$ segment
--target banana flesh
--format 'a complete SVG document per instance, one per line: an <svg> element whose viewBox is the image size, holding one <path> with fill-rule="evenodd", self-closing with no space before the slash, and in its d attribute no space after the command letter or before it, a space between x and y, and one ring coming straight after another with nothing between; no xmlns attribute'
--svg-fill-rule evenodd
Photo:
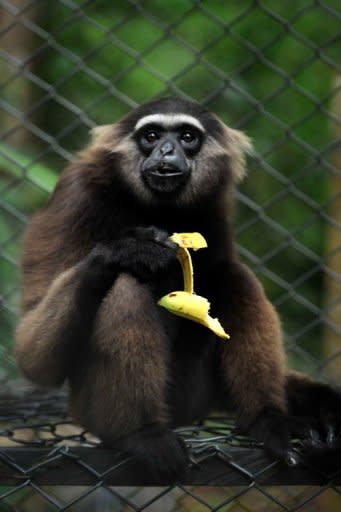
<svg viewBox="0 0 341 512"><path fill-rule="evenodd" d="M207 247L207 243L204 237L199 233L195 232L193 233L174 233L170 238L171 240L179 245L177 256L181 264L183 270L184 286L184 290L192 295L194 293L193 272L192 260L190 254L188 250L190 248L196 250Z"/></svg>
<svg viewBox="0 0 341 512"><path fill-rule="evenodd" d="M168 310L172 313L177 315L199 323L205 326L211 330L218 336L224 339L229 339L229 335L224 330L217 318L212 318L209 314L210 303L207 299L194 293L192 260L188 248L195 250L207 247L206 239L199 233L174 233L170 238L179 245L177 256L182 266L184 282L184 291L175 291L166 295L159 300L158 304Z"/></svg>
<svg viewBox="0 0 341 512"><path fill-rule="evenodd" d="M207 248L207 243L204 237L200 233L196 232L189 233L174 233L170 238L182 248L188 248L196 250L203 248Z"/></svg>

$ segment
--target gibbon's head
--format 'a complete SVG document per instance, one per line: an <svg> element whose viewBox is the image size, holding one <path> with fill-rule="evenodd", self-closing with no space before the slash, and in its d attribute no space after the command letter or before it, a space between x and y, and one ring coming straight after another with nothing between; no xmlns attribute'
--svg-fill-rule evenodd
<svg viewBox="0 0 341 512"><path fill-rule="evenodd" d="M226 126L213 114L197 103L178 98L168 97L147 103L132 111L116 124L96 127L92 132L94 145L104 147L118 157L119 166L112 172L119 173L119 177L140 200L150 203L165 201L177 204L190 204L204 198L210 198L229 183L241 181L245 173L245 154L251 150L251 143L243 133Z"/></svg>

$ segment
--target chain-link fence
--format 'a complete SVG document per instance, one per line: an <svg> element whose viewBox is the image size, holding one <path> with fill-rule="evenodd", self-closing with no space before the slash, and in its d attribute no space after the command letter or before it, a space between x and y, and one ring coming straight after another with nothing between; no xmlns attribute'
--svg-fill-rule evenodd
<svg viewBox="0 0 341 512"><path fill-rule="evenodd" d="M266 458L260 448L234 434L230 418L210 418L203 424L185 427L180 431L192 453L192 465L182 485L161 488L143 487L143 475L135 475L132 464L97 446L99 442L73 424L66 414L64 395L22 389L11 353L11 347L18 303L18 277L19 241L29 216L45 202L65 164L87 140L89 129L98 124L112 123L135 106L157 96L173 94L198 100L220 116L228 125L246 131L254 141L256 152L249 164L249 176L237 192L235 227L243 260L256 272L281 315L290 366L327 379L341 380L341 152L339 143L341 110L340 39L341 10L339 0L237 1L175 0L169 3L158 0L87 0L0 0L0 64L2 93L0 103L0 295L0 378L3 383L0 402L0 510L40 511L61 510L231 511L294 510L338 510L341 505L337 477L330 484L311 468L290 469Z"/></svg>

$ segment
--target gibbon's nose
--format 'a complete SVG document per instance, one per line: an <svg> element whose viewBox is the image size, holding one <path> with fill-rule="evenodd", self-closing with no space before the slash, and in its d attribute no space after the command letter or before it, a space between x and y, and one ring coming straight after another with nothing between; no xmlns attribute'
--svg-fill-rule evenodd
<svg viewBox="0 0 341 512"><path fill-rule="evenodd" d="M160 150L161 155L164 156L171 154L174 152L174 144L169 141L166 141L165 143L161 145Z"/></svg>

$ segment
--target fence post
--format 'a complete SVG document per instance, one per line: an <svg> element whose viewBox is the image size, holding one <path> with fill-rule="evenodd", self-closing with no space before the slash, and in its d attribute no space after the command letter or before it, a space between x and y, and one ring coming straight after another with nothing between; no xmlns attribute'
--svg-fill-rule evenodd
<svg viewBox="0 0 341 512"><path fill-rule="evenodd" d="M22 71L25 67L33 71L34 63L31 58L36 38L36 35L21 22L21 15L25 16L28 9L21 0L11 1L10 5L11 9L2 9L0 17L1 50L12 57L13 61L11 65L3 58L0 63L0 69L2 92L3 97L11 104L15 106L18 111L25 115L29 113L31 121L33 117L37 120L38 112L29 112L35 97L38 93L30 80L24 77ZM31 133L27 130L23 121L17 118L12 114L2 109L0 114L2 133L4 138L4 142L9 143L18 148L31 148L34 141ZM31 4L29 10L30 20L34 21L38 20L41 6Z"/></svg>

